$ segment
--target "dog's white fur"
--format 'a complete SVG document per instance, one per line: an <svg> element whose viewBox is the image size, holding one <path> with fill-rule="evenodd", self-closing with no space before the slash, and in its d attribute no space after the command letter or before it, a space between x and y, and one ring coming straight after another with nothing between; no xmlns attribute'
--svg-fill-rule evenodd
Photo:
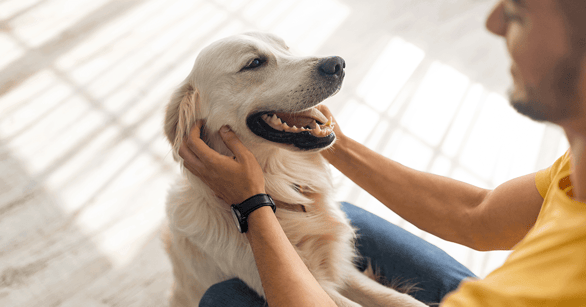
<svg viewBox="0 0 586 307"><path fill-rule="evenodd" d="M264 171L267 192L275 199L277 206L276 216L290 241L313 275L338 306L426 306L411 297L376 283L357 270L352 263L355 254L353 242L355 234L339 204L332 199L333 188L328 166L317 150L307 151L296 150L293 146L273 143L257 136L249 130L244 119L255 110L299 111L308 108L302 104L312 95L317 96L323 94L315 89L315 78L311 77L317 67L319 57L301 57L293 55L282 39L270 34L248 33L219 40L201 51L195 63L192 72L173 95L167 109L165 121L165 132L172 145L174 158L182 163L177 151L183 139L197 119L206 119L205 140L209 146L222 154L232 156L217 133L221 126L228 124L256 158ZM228 204L218 198L203 182L186 170L169 192L167 203L168 227L164 228L163 239L172 262L175 280L169 306L196 306L206 290L215 283L237 277L263 297L264 293L251 249L244 234L239 233L232 218ZM260 57L267 58L264 68L255 70L240 70L253 59ZM290 209L304 205L306 211ZM295 186L304 187L301 193Z"/></svg>

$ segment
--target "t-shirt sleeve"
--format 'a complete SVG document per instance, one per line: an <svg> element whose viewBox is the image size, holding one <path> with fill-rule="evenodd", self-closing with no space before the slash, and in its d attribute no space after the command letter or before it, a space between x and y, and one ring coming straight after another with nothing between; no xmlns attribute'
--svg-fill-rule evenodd
<svg viewBox="0 0 586 307"><path fill-rule="evenodd" d="M570 158L570 151L568 150L565 154L555 161L553 165L545 169L541 170L536 173L535 182L537 188L542 198L545 198L548 190L553 180L556 173L558 172L564 161Z"/></svg>

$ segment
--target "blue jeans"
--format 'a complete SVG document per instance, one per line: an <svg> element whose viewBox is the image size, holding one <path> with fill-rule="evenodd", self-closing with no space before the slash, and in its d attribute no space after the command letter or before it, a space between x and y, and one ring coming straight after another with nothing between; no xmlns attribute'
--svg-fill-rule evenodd
<svg viewBox="0 0 586 307"><path fill-rule="evenodd" d="M418 290L409 294L421 301L427 303L439 303L446 294L456 289L463 279L469 277L476 277L473 273L439 248L416 236L363 209L347 203L342 203L342 209L347 215L353 226L357 228L358 237L356 243L357 249L361 257L355 262L359 269L365 270L369 259L375 271L380 272L383 277L389 281L398 280L415 285ZM207 290L200 302L200 307L217 306L266 306L265 300L248 287L244 282L235 278L214 285Z"/></svg>

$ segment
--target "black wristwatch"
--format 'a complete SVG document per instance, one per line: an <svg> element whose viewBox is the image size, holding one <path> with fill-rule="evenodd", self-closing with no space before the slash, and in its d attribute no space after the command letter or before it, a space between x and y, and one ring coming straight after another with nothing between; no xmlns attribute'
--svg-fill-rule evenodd
<svg viewBox="0 0 586 307"><path fill-rule="evenodd" d="M254 211L264 206L271 206L274 212L276 211L276 207L274 202L272 198L267 194L258 194L247 199L241 203L237 205L233 204L231 207L234 220L238 229L241 233L245 233L248 229L248 224L247 219L250 214Z"/></svg>

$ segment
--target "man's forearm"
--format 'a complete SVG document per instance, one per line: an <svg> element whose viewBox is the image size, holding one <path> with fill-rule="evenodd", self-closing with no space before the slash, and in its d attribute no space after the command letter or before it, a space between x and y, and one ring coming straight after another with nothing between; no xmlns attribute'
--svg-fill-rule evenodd
<svg viewBox="0 0 586 307"><path fill-rule="evenodd" d="M275 215L270 207L263 207L253 212L248 218L249 229L246 234L253 251L258 269L269 306L336 306L332 300L321 287L302 261L285 235Z"/></svg>
<svg viewBox="0 0 586 307"><path fill-rule="evenodd" d="M452 179L411 169L389 159L371 150L365 146L349 138L341 138L335 147L335 151L323 154L330 163L349 178L392 210L419 228L447 240L470 246L473 240L468 235L476 226L470 217L473 209L481 203L489 191Z"/></svg>

